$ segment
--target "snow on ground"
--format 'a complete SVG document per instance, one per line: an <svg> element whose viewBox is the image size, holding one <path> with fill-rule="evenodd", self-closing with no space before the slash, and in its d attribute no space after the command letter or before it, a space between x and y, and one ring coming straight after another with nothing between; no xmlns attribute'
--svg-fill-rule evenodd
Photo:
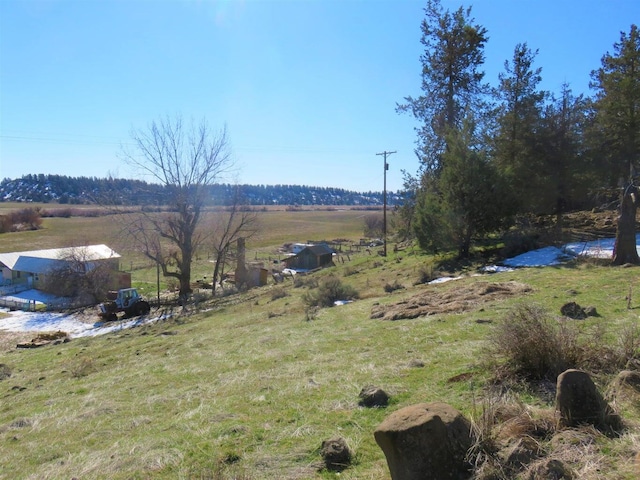
<svg viewBox="0 0 640 480"><path fill-rule="evenodd" d="M14 295L5 296L4 298L11 301L20 302L26 303L29 302L33 304L39 305L55 302L58 300L58 297L35 289L24 291Z"/></svg>
<svg viewBox="0 0 640 480"><path fill-rule="evenodd" d="M521 267L537 267L558 265L568 260L574 256L564 252L563 249L556 247L550 246L536 250L527 252L512 258L506 260L502 262L504 266L516 268Z"/></svg>
<svg viewBox="0 0 640 480"><path fill-rule="evenodd" d="M545 266L558 265L576 257L589 257L605 259L612 259L614 250L615 238L607 238L592 241L576 242L566 244L560 248L551 246L528 252L506 260L502 262L505 267L540 267ZM636 237L636 244L640 254L640 233Z"/></svg>
<svg viewBox="0 0 640 480"><path fill-rule="evenodd" d="M164 316L156 317L148 316L114 322L105 322L89 323L85 322L79 317L67 314L48 312L31 312L0 310L8 315L0 319L0 330L11 332L46 332L63 331L69 334L72 338L94 336L152 323L167 317ZM614 239L602 239L594 241L569 243L560 248L556 247L547 247L525 253L504 261L501 266L492 265L486 266L483 270L488 273L495 273L510 271L514 268L551 266L560 264L578 256L584 256L602 258L612 258ZM50 300L50 296L36 290L29 290L10 297L18 300L29 301L42 304ZM443 277L430 283L440 283L461 277ZM640 243L640 234L638 234L636 243Z"/></svg>
<svg viewBox="0 0 640 480"><path fill-rule="evenodd" d="M0 331L15 332L50 332L63 331L73 338L97 336L112 332L152 323L167 318L163 315L155 317L150 316L138 317L131 319L113 322L103 322L89 323L82 321L81 317L71 314L52 312L36 312L10 311L6 309L0 309L0 312L7 314L0 319Z"/></svg>

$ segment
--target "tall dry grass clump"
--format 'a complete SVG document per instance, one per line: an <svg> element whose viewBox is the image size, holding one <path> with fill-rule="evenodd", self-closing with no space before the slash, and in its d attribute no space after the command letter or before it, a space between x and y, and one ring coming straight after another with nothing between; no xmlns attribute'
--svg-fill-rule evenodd
<svg viewBox="0 0 640 480"><path fill-rule="evenodd" d="M566 369L577 367L579 355L578 333L576 328L565 321L554 317L541 307L533 304L523 303L508 312L498 324L491 337L489 349L491 355L503 357L507 361L503 367L511 373L533 379L555 378Z"/></svg>
<svg viewBox="0 0 640 480"><path fill-rule="evenodd" d="M606 340L608 335L604 323L599 323L588 328L579 328L575 320L556 316L538 305L523 303L509 311L497 325L489 339L488 352L491 359L503 359L494 367L499 377L513 375L532 380L547 380L554 381L559 374L568 369L575 368L586 370L595 373L614 373L622 369L632 360L640 358L640 331L637 325L631 324L619 326L615 334L618 341L612 343Z"/></svg>

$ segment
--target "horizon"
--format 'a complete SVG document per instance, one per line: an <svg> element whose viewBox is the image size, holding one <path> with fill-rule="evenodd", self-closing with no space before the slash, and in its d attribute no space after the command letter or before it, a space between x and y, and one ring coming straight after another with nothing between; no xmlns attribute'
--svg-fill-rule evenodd
<svg viewBox="0 0 640 480"><path fill-rule="evenodd" d="M404 171L414 175L420 166L414 152L417 122L408 114L397 114L394 107L408 96L420 96L420 35L426 1L409 0L347 1L246 0L148 2L137 0L110 2L83 2L71 0L34 0L27 2L7 0L0 3L0 178L18 178L28 174L145 179L119 159L120 147L131 141L131 129L144 129L150 122L178 114L195 119L206 118L214 131L226 125L236 169L234 177L219 182L252 185L309 185L360 192L383 190L383 151L396 152L388 157L387 191L401 190ZM532 51L539 50L533 66L542 68L541 89L557 93L566 81L575 94L593 95L589 88L590 72L600 67L600 60L640 16L640 3L635 0L477 0L473 2L442 0L444 10L469 5L475 22L487 29L489 39L485 47L485 80L493 86L517 43L526 42Z"/></svg>
<svg viewBox="0 0 640 480"><path fill-rule="evenodd" d="M226 185L230 186L271 187L299 187L311 189L329 189L342 190L346 192L362 194L366 193L383 194L384 189L362 191L327 185L326 186L306 184L292 184L284 183L276 184L254 183L248 183L216 182L210 186L222 186ZM11 182L19 181L28 176L65 176L74 179L80 179L85 178L91 180L113 180L138 181L156 185L163 187L165 185L140 178L111 177L105 176L106 177L88 176L83 175L77 176L72 176L54 173L28 173L16 178L0 178L0 185L6 181ZM391 190L387 188L387 194L399 194L403 189ZM0 197L0 202L3 201Z"/></svg>

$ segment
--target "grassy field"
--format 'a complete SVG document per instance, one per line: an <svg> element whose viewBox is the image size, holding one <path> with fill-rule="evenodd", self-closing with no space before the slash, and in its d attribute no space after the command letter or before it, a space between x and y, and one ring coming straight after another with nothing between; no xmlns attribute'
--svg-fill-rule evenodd
<svg viewBox="0 0 640 480"><path fill-rule="evenodd" d="M308 288L289 281L200 304L156 324L89 339L76 339L64 344L25 351L8 345L0 356L0 478L221 479L388 479L389 475L384 456L374 441L373 431L392 411L415 403L437 401L449 403L470 418L478 418L493 375L485 357L487 341L498 320L522 301L538 304L555 313L569 300L596 307L599 315L579 322L582 332L601 331L603 342L617 343L620 330L637 323L640 294L634 291L640 279L638 268L615 268L586 263L479 276L469 269L460 280L434 285L416 284L425 271L433 268L433 258L408 249L385 257L360 253L347 256L335 266L305 278L310 283L331 274L360 292L360 299L343 306L321 309L310 314L303 298ZM363 211L265 212L262 235L248 246L263 256L285 242L311 239L360 238ZM633 458L640 449L638 401L617 405L630 428L616 440L599 434L570 464L580 479L637 479ZM532 288L526 295L498 298L487 303L477 299L449 312L396 321L370 319L372 309L410 299L416 295L444 297L482 282L520 282ZM14 250L16 245L58 246L72 238L86 238L88 242L109 243L109 224L100 219L50 219L42 231L0 236L2 251ZM321 469L321 441L337 436L345 438L355 454L353 465L339 474ZM358 394L365 385L378 385L392 397L389 407L368 409L358 406ZM535 411L553 408L549 398L523 386L509 394ZM597 383L602 389L610 378L597 375ZM120 246L125 262L133 256ZM404 287L388 293L388 284Z"/></svg>
<svg viewBox="0 0 640 480"><path fill-rule="evenodd" d="M134 284L144 293L151 295L156 289L156 273L155 264L133 249L125 230L126 220L118 215L96 216L78 216L67 217L45 217L40 230L19 232L0 236L0 253L96 244L107 244L122 256L120 269L133 273ZM269 263L283 257L277 250L285 243L305 242L309 240L322 240L347 239L356 243L363 234L365 215L376 214L372 211L348 208L322 209L310 207L304 210L290 210L281 207L255 211L259 231L247 241L247 260ZM194 280L206 276L210 278L213 270L211 248L205 243L197 253L192 269ZM0 203L0 214L24 208L24 204ZM39 204L33 208L56 210L64 207ZM208 211L203 222L215 221L216 214ZM73 207L80 210L95 211L96 207L88 206ZM161 288L167 288L166 282L161 278Z"/></svg>

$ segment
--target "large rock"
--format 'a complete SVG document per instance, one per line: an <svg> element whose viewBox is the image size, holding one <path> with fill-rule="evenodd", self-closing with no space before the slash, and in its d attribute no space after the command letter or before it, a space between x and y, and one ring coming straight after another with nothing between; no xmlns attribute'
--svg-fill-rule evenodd
<svg viewBox="0 0 640 480"><path fill-rule="evenodd" d="M465 457L472 444L471 423L458 411L446 403L434 402L409 406L395 412L385 419L374 432L375 439L385 455L392 479L397 480L428 480L467 479L470 473L470 465Z"/></svg>
<svg viewBox="0 0 640 480"><path fill-rule="evenodd" d="M557 379L556 408L560 414L560 425L564 427L575 427L586 424L602 428L606 426L607 407L606 403L590 377L585 371L570 369L559 375Z"/></svg>
<svg viewBox="0 0 640 480"><path fill-rule="evenodd" d="M341 471L347 468L351 463L352 453L346 442L343 438L338 437L323 441L321 448L321 454L323 458L325 467L329 470L334 471Z"/></svg>
<svg viewBox="0 0 640 480"><path fill-rule="evenodd" d="M571 302L564 304L561 308L561 314L570 318L575 319L586 319L587 315L584 309L579 305L575 302Z"/></svg>
<svg viewBox="0 0 640 480"><path fill-rule="evenodd" d="M389 402L389 396L385 391L378 387L371 385L364 386L359 394L360 401L358 405L371 408L374 407L386 407Z"/></svg>

